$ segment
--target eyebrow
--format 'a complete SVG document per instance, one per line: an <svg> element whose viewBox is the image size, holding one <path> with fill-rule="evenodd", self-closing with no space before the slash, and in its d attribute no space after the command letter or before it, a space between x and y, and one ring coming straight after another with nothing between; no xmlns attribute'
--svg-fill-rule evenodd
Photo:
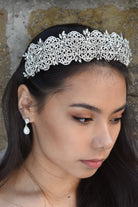
<svg viewBox="0 0 138 207"><path fill-rule="evenodd" d="M98 113L102 113L102 110L94 106L88 104L82 103L77 103L69 105L71 107L78 107L85 108L89 110L94 111ZM112 114L116 113L126 108L126 104L124 104L124 105L113 111Z"/></svg>

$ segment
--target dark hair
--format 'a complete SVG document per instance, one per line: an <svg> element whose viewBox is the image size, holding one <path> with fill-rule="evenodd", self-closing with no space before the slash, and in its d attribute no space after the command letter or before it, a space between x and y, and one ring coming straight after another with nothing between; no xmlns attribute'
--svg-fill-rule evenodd
<svg viewBox="0 0 138 207"><path fill-rule="evenodd" d="M80 67L80 64L107 65L120 72L125 78L127 83L128 71L127 67L117 61L113 61L107 62L103 59L98 61L95 59L88 63L79 63L73 62L67 66L60 65L51 67L47 72L43 71L40 72L33 77L26 79L23 75L25 61L23 57L19 66L9 81L5 90L2 100L2 106L8 140L8 147L0 165L0 177L1 187L11 175L13 171L20 167L31 151L33 143L33 132L30 123L29 126L32 132L28 135L23 135L24 121L18 109L18 97L17 92L18 88L21 84L25 84L28 88L33 97L37 100L39 110L41 111L48 95L59 92L59 91L63 90L63 85L66 78L70 77L77 73L84 72L83 67ZM130 126L128 115L126 110L123 117L122 122L121 130L117 140L108 158L93 176L89 178L83 179L80 182L77 191L77 207L129 207L138 207L138 202L137 187L138 185L136 164L137 160L135 153L135 141L130 132L131 124ZM66 25L57 25L45 30L32 40L33 43L37 43L40 37L43 41L50 36L58 36L63 30L67 33L73 30L81 32L85 29L89 27L77 24L68 24Z"/></svg>

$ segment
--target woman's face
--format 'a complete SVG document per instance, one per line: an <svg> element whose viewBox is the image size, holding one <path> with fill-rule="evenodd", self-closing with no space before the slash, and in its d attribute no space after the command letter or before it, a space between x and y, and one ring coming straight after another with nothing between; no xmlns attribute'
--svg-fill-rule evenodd
<svg viewBox="0 0 138 207"><path fill-rule="evenodd" d="M42 158L44 166L50 166L55 172L57 171L80 178L84 178L92 176L97 170L110 153L115 143L119 133L121 125L121 118L125 109L126 101L126 85L124 77L118 72L106 66L93 66L92 70L86 70L80 74L67 79L63 91L55 94L46 102L42 112L35 114L32 124L34 133L34 148ZM91 65L86 67L92 67Z"/></svg>

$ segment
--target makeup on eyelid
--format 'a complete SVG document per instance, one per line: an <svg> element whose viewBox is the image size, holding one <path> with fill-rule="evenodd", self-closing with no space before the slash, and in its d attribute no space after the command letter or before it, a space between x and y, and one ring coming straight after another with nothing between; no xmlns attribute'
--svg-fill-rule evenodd
<svg viewBox="0 0 138 207"><path fill-rule="evenodd" d="M94 111L90 111L88 114L88 109L77 109L76 107L75 111L73 110L74 111L70 111L72 112L72 116L75 117L79 118L94 119L94 117L97 117L97 113ZM123 109L118 112L117 112L113 115L111 115L111 117L114 116L112 117L114 118L109 118L109 120L115 119L122 118L124 111L125 113L125 108L123 108Z"/></svg>
<svg viewBox="0 0 138 207"><path fill-rule="evenodd" d="M96 113L101 114L103 113L102 109L99 108L88 104L83 103L80 103L76 104L72 104L68 106L73 107L77 110L79 110L80 109L82 113L84 109L86 111L88 111L88 110L92 112L92 113ZM115 114L119 112L119 113L123 111L124 112L126 108L126 104L123 105L112 112L111 113L111 114Z"/></svg>
<svg viewBox="0 0 138 207"><path fill-rule="evenodd" d="M71 116L73 120L79 123L80 122L82 124L88 124L96 120L96 117L94 120L93 116L86 116L78 114L76 115L77 114ZM111 125L119 124L121 121L123 114L118 113L120 114L118 115L117 115L114 117L109 119L109 123L113 124Z"/></svg>

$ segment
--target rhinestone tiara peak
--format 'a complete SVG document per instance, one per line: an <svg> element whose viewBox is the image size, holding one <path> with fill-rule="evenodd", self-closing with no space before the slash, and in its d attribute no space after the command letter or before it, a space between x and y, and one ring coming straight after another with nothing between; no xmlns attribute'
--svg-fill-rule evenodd
<svg viewBox="0 0 138 207"><path fill-rule="evenodd" d="M89 62L95 58L98 60L103 59L107 61L116 60L122 63L127 66L130 63L132 54L129 46L129 41L123 38L122 33L120 36L114 32L110 34L106 31L103 33L97 30L94 30L91 32L87 29L83 30L83 34L76 31L72 31L67 34L63 31L58 37L50 36L43 42L40 38L37 44L31 43L29 47L27 52L23 56L25 59L25 72L23 72L24 77L28 78L33 76L41 70L48 71L51 65L56 65L60 64L65 65L69 65L73 61L79 62L81 63L82 61Z"/></svg>

